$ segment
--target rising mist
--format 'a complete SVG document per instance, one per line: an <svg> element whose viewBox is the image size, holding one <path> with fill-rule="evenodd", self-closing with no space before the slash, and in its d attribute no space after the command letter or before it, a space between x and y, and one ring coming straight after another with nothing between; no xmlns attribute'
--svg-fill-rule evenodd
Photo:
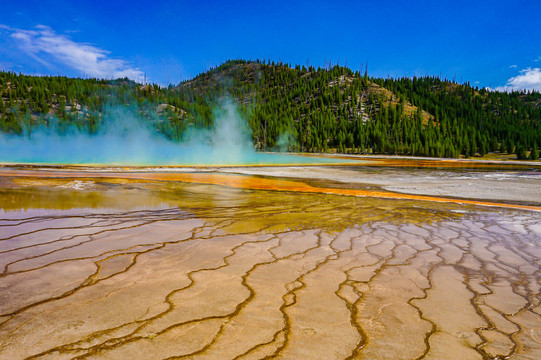
<svg viewBox="0 0 541 360"><path fill-rule="evenodd" d="M170 141L162 134L157 131L135 111L122 107L106 107L102 115L102 123L97 134L89 134L73 127L59 131L53 127L39 128L24 136L0 134L0 163L65 164L134 165L214 165L293 163L314 162L314 159L273 154L257 153L254 148L247 125L240 117L231 101L225 99L214 110L214 126L210 129L188 129L180 143Z"/></svg>

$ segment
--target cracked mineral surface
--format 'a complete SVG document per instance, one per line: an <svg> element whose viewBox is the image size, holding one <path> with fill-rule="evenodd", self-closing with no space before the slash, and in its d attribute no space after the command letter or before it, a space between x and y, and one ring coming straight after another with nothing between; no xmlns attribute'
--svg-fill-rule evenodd
<svg viewBox="0 0 541 360"><path fill-rule="evenodd" d="M1 169L0 178L0 359L473 359L541 359L541 209L535 199L527 203L496 202L398 193L382 189L295 180L242 174L147 172L133 173L39 169Z"/></svg>

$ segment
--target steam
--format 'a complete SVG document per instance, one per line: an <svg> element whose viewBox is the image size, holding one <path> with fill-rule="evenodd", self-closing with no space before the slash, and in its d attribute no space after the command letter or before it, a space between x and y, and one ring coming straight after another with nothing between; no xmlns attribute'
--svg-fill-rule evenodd
<svg viewBox="0 0 541 360"><path fill-rule="evenodd" d="M49 127L35 130L26 136L0 134L0 163L69 164L138 165L217 165L291 163L315 162L311 159L274 154L257 153L250 139L250 133L245 123L240 117L231 101L224 101L215 111L214 128L199 130L188 129L181 144L170 141L140 118L136 112L123 107L112 107L105 110L99 133L91 135L72 128L60 132Z"/></svg>
<svg viewBox="0 0 541 360"><path fill-rule="evenodd" d="M295 139L295 138L291 132L287 131L287 132L280 135L279 136L276 143L276 149L281 152L286 152L293 148L296 148L298 145Z"/></svg>
<svg viewBox="0 0 541 360"><path fill-rule="evenodd" d="M211 130L193 130L189 129L185 141L182 146L182 153L189 156L190 160L196 164L240 164L254 161L257 154L250 140L250 132L244 121L240 117L231 101L224 101L222 105L214 110L215 117L214 126Z"/></svg>

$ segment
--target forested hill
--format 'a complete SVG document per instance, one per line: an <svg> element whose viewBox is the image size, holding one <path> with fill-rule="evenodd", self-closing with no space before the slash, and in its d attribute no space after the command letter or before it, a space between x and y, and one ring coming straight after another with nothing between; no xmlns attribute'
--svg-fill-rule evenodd
<svg viewBox="0 0 541 360"><path fill-rule="evenodd" d="M536 160L541 142L541 94L537 92L498 93L432 77L392 79L378 79L338 66L326 69L255 61L236 60L227 62L176 86L140 85L127 79L108 80L29 76L5 72L0 72L0 128L1 132L29 136L38 128L49 127L60 133L69 133L73 128L93 134L98 133L104 121L103 115L110 108L125 107L172 141L180 141L188 128L203 128L212 126L214 115L213 110L225 96L237 103L240 116L249 124L256 149L313 152L376 153L447 157L482 156L489 152L514 153L521 159L529 157Z"/></svg>

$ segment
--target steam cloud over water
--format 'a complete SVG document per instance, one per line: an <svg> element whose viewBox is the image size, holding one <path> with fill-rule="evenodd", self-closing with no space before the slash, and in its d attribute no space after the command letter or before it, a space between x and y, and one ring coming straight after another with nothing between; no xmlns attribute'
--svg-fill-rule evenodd
<svg viewBox="0 0 541 360"><path fill-rule="evenodd" d="M171 142L146 124L135 113L123 108L109 108L103 115L104 121L99 132L93 136L73 128L62 134L49 128L43 128L34 131L28 136L20 136L0 134L0 162L9 163L64 164L157 165L210 165L280 163L299 163L314 162L312 159L275 154L265 154L256 152L250 138L249 130L230 101L225 101L215 112L214 128L207 130L188 130L183 141L179 143Z"/></svg>

